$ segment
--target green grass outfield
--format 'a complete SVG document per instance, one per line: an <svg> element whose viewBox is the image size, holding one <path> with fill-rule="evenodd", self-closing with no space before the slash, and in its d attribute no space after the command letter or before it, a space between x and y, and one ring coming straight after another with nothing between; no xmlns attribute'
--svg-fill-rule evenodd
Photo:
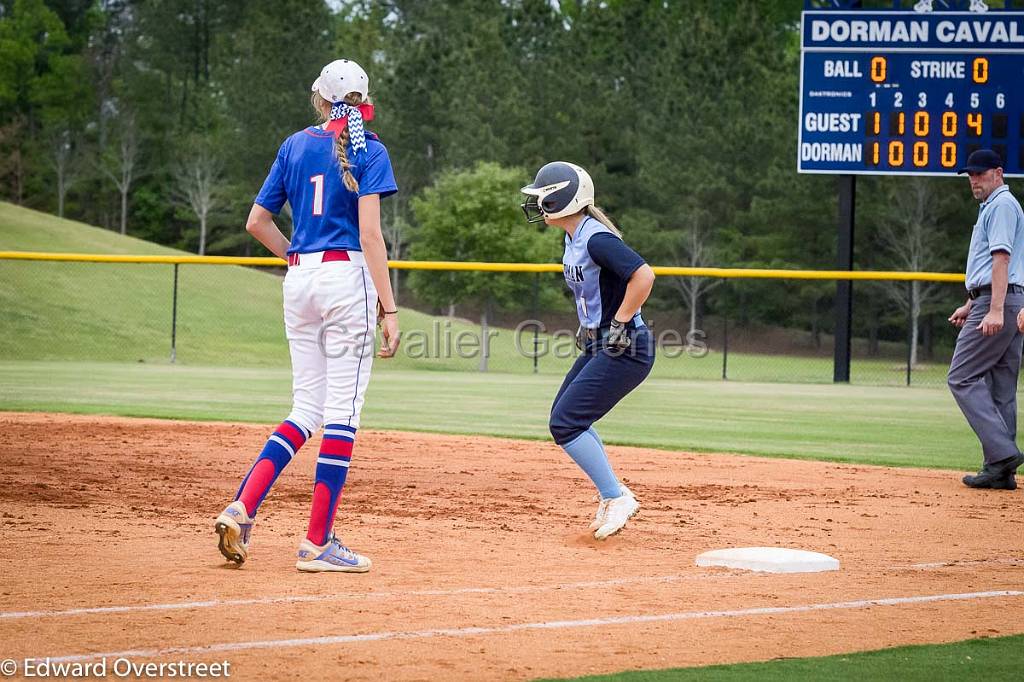
<svg viewBox="0 0 1024 682"><path fill-rule="evenodd" d="M653 671L626 672L614 675L574 678L574 682L787 682L793 680L835 681L896 680L903 682L927 682L975 680L981 682L1000 682L1021 679L1024 662L1024 636L970 640L946 645L909 646L861 653L825 657L779 660L766 662Z"/></svg>
<svg viewBox="0 0 1024 682"><path fill-rule="evenodd" d="M0 261L0 358L7 360L53 360L168 363L170 355L174 266L155 264L112 264ZM283 328L280 272L232 266L184 265L179 267L176 353L179 364L250 367L256 366L287 367L288 357ZM0 250L172 255L184 252L0 202ZM406 342L393 364L401 368L440 371L476 371L479 362L471 341L479 336L479 327L471 322L434 317L405 308L400 319ZM730 380L827 383L832 379L832 358L827 356L807 357L730 352L727 362ZM662 351L653 371L656 378L721 380L723 363L720 349L714 348L704 357L692 357L675 349ZM498 372L532 374L534 361L521 353L512 330L500 329L491 344L490 367ZM854 359L851 371L853 384L904 385L906 367L898 360ZM542 335L541 340L549 350L538 362L539 374L564 374L574 350L571 340ZM943 386L945 365L918 367L912 380L916 385ZM533 332L522 335L519 346L528 351L533 349ZM460 358L457 345L461 336L468 356Z"/></svg>
<svg viewBox="0 0 1024 682"><path fill-rule="evenodd" d="M978 444L948 392L940 389L690 381L652 378L598 424L605 441L675 450L727 452L896 466L911 466L972 470L981 458ZM282 368L214 368L141 363L29 362L0 361L0 410L33 410L273 423L284 417L290 406L290 371ZM363 416L364 428L410 430L546 439L549 404L561 380L558 376L460 372L439 373L390 367L377 360Z"/></svg>

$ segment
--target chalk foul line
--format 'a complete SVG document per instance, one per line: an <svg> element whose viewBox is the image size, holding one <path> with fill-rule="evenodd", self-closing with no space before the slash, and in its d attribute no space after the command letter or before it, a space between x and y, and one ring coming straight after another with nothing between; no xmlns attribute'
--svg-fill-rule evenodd
<svg viewBox="0 0 1024 682"><path fill-rule="evenodd" d="M459 638L530 631L561 630L619 625L803 613L832 610L848 610L874 607L1014 597L1024 597L1024 591L989 591L968 593L897 597L781 607L767 607L712 611L699 611L659 614L642 614L578 620L562 620L491 626L435 629L412 631L387 631L359 634L222 643L200 646L188 646L73 655L48 658L53 662L79 662L102 659L131 658L157 658L170 656L199 655L259 649L277 649L392 640L414 640L447 637Z"/></svg>
<svg viewBox="0 0 1024 682"><path fill-rule="evenodd" d="M218 599L148 604L122 605L46 610L0 612L0 621L36 618L53 618L145 612L156 612L212 608L341 601L363 599L377 599L427 597L445 597L466 595L527 594L561 590L596 589L619 586L713 580L726 580L738 577L750 578L778 576L778 574L754 574L744 571L731 571L727 573L709 573L640 577L543 585L503 587L468 587L464 588L367 592L332 593L325 595L291 595L238 599ZM1024 565L1024 559L1002 558L975 560L954 560L891 567L896 570L929 570L986 564Z"/></svg>
<svg viewBox="0 0 1024 682"><path fill-rule="evenodd" d="M363 599L426 597L442 597L479 594L524 594L562 590L601 588L630 585L668 583L692 580L725 579L735 574L713 574L676 575L628 578L528 586L498 587L474 587L442 589L366 592L332 593L323 595L299 595L237 599L220 599L165 603L95 607L83 607L59 610L16 611L0 612L0 621L31 618L64 617L98 614L117 614L153 611L168 611L222 607L337 601Z"/></svg>

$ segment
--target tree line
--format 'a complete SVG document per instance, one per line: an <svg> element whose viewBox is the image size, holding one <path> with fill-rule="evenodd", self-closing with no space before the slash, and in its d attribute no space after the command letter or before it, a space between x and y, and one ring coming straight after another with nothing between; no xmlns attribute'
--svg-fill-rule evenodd
<svg viewBox="0 0 1024 682"><path fill-rule="evenodd" d="M385 231L392 257L425 256L470 260L553 261L561 250L556 238L520 225L518 188L547 160L571 160L591 170L600 203L622 227L628 241L654 264L739 267L832 268L835 262L835 178L795 173L799 56L799 3L776 0L690 0L682 3L635 0L329 0L0 0L0 196L6 200L198 253L257 255L263 251L241 228L248 209L284 137L313 121L308 88L324 64L340 56L355 59L369 72L378 117L369 125L390 149L401 192L385 203ZM857 268L959 270L963 265L974 210L967 188L945 179L862 178L858 185ZM788 283L782 296L691 277L663 282L656 293L661 304L686 309L695 328L704 314L728 310L745 321L783 320L786 325L828 333L834 285L814 282ZM901 338L907 313L926 316L934 304L931 288L907 289L858 287L858 334ZM403 286L439 309L466 300L478 306L515 306L526 294L513 282L464 275L446 280L411 277Z"/></svg>

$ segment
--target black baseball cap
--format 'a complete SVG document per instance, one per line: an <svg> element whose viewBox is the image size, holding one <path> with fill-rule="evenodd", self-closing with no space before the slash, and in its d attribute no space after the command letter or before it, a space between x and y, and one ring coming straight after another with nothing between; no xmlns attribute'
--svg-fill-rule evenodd
<svg viewBox="0 0 1024 682"><path fill-rule="evenodd" d="M992 150L988 149L979 149L970 154L965 166L958 170L958 174L971 173L981 173L993 169L1003 167L1003 162L999 154Z"/></svg>

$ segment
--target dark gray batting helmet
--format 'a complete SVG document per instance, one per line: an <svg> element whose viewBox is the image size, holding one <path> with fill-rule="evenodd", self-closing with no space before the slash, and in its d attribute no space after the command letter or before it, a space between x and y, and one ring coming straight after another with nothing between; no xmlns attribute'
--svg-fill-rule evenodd
<svg viewBox="0 0 1024 682"><path fill-rule="evenodd" d="M541 222L546 218L559 218L574 214L594 203L594 186L590 175L581 167L571 163L558 161L546 164L538 172L533 183L522 188L521 192L529 197L521 205L529 223Z"/></svg>

